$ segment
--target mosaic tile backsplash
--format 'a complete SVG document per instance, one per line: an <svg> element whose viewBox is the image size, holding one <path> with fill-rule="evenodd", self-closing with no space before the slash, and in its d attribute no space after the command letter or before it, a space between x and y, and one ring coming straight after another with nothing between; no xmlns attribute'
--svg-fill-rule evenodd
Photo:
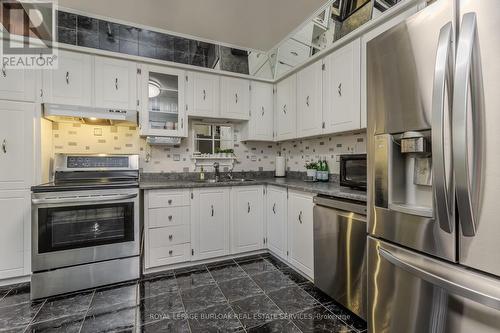
<svg viewBox="0 0 500 333"><path fill-rule="evenodd" d="M57 36L58 42L68 44L139 56L155 59L209 68L215 68L220 60L220 69L231 72L245 74L249 73L247 52L239 50L235 52L231 49L219 45L157 32L85 16L61 11L57 12Z"/></svg>
<svg viewBox="0 0 500 333"><path fill-rule="evenodd" d="M181 145L168 147L164 146L150 146L146 143L144 138L140 138L138 129L134 127L97 126L81 124L53 123L52 128L54 153L103 153L126 154L140 154L140 166L143 172L188 172L197 171L192 159L193 143L191 137L182 140ZM234 149L237 160L233 171L274 171L275 156L280 153L287 157L287 171L305 171L304 164L309 161L321 158L326 158L329 164L331 173L339 173L339 164L336 160L339 154L366 152L366 134L364 133L296 140L279 143L266 143L256 142L246 143L240 142L240 129L235 127L235 145Z"/></svg>

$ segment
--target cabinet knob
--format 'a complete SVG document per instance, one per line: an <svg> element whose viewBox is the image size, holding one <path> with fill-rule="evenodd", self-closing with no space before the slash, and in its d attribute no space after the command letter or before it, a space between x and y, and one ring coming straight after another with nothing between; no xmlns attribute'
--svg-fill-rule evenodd
<svg viewBox="0 0 500 333"><path fill-rule="evenodd" d="M203 89L203 100L206 100L206 91L207 90Z"/></svg>
<svg viewBox="0 0 500 333"><path fill-rule="evenodd" d="M6 71L5 64L4 64L1 71L2 71L2 76L5 78L7 75Z"/></svg>
<svg viewBox="0 0 500 333"><path fill-rule="evenodd" d="M275 204L274 202L273 207L272 209L274 214L276 214L276 202Z"/></svg>
<svg viewBox="0 0 500 333"><path fill-rule="evenodd" d="M250 203L248 201L247 206L248 204L247 212L250 213L251 209Z"/></svg>
<svg viewBox="0 0 500 333"><path fill-rule="evenodd" d="M298 219L299 219L299 223L302 224L303 220L302 222L302 211L300 211Z"/></svg>
<svg viewBox="0 0 500 333"><path fill-rule="evenodd" d="M115 89L118 90L118 78L115 78Z"/></svg>
<svg viewBox="0 0 500 333"><path fill-rule="evenodd" d="M6 155L7 151L7 142L5 138L2 143L2 150Z"/></svg>
<svg viewBox="0 0 500 333"><path fill-rule="evenodd" d="M169 199L168 202L169 205L173 204L172 203L172 199Z"/></svg>
<svg viewBox="0 0 500 333"><path fill-rule="evenodd" d="M287 106L285 103L283 106L283 112L286 116L287 110Z"/></svg>
<svg viewBox="0 0 500 333"><path fill-rule="evenodd" d="M341 82L338 86L338 92L339 96L342 96L342 84Z"/></svg>
<svg viewBox="0 0 500 333"><path fill-rule="evenodd" d="M169 254L170 256L174 253L173 252L172 250L169 250Z"/></svg>
<svg viewBox="0 0 500 333"><path fill-rule="evenodd" d="M214 208L212 204L211 206L211 215L213 218L214 214Z"/></svg>
<svg viewBox="0 0 500 333"><path fill-rule="evenodd" d="M306 104L309 108L310 104L309 101L310 97L308 95L306 98Z"/></svg>
<svg viewBox="0 0 500 333"><path fill-rule="evenodd" d="M70 76L69 71L66 72L66 77L65 77L67 85L68 83L69 85Z"/></svg>
<svg viewBox="0 0 500 333"><path fill-rule="evenodd" d="M238 102L238 95L239 94L235 93L235 99L236 105Z"/></svg>
<svg viewBox="0 0 500 333"><path fill-rule="evenodd" d="M173 235L169 235L169 240L172 240L173 239Z"/></svg>
<svg viewBox="0 0 500 333"><path fill-rule="evenodd" d="M262 116L264 116L265 112L264 106L260 107L262 108Z"/></svg>
<svg viewBox="0 0 500 333"><path fill-rule="evenodd" d="M168 215L168 220L171 221L173 217L172 216L171 214L169 217Z"/></svg>

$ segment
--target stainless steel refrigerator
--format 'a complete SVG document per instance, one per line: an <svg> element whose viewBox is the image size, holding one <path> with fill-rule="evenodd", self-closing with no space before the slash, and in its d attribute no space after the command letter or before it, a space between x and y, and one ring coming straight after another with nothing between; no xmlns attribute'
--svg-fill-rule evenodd
<svg viewBox="0 0 500 333"><path fill-rule="evenodd" d="M370 333L481 332L500 332L500 0L437 0L412 17L372 40L367 45L369 203L368 232L368 325Z"/></svg>

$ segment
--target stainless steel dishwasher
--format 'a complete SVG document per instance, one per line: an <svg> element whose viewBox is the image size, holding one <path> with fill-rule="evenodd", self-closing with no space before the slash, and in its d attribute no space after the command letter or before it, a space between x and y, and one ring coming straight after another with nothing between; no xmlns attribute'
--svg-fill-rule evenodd
<svg viewBox="0 0 500 333"><path fill-rule="evenodd" d="M366 203L340 199L324 196L317 196L313 199L315 204L314 211L314 284L320 289L341 304L360 317L366 320L367 293L366 248L367 237L366 226Z"/></svg>

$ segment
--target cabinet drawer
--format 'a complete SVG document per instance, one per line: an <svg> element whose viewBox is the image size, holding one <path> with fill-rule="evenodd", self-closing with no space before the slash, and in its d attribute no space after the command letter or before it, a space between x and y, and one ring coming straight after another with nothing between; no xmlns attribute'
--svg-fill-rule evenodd
<svg viewBox="0 0 500 333"><path fill-rule="evenodd" d="M148 227L152 228L159 227L165 227L169 226L189 224L190 222L190 209L187 205L183 207L161 208L152 208L148 210Z"/></svg>
<svg viewBox="0 0 500 333"><path fill-rule="evenodd" d="M176 245L168 247L169 246L154 248L150 248L150 257L149 261L150 267L168 265L181 262L185 262L190 260L191 252L191 243L186 243L184 244Z"/></svg>
<svg viewBox="0 0 500 333"><path fill-rule="evenodd" d="M183 225L179 226L150 229L149 231L149 245L150 249L160 248L167 247L174 245L186 243L190 242L190 230L189 225Z"/></svg>
<svg viewBox="0 0 500 333"><path fill-rule="evenodd" d="M188 189L184 190L162 191L149 191L149 203L148 208L161 208L166 207L187 206L190 204L189 200L189 190Z"/></svg>

